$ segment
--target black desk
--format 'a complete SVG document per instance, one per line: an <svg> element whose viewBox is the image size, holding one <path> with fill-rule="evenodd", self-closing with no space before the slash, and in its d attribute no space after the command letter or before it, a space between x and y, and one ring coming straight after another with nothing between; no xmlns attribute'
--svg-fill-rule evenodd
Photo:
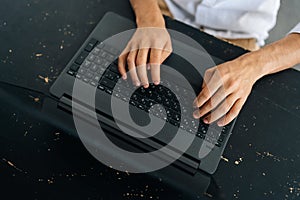
<svg viewBox="0 0 300 200"><path fill-rule="evenodd" d="M1 197L22 197L26 199L61 199L65 198L84 199L171 199L198 199L206 198L210 199L210 195L219 199L298 199L300 194L300 173L299 168L300 144L300 83L300 73L291 69L284 72L266 77L257 83L238 119L228 146L224 154L225 159L221 161L218 171L210 179L213 186L217 186L212 194L198 195L199 191L188 190L185 186L189 183L168 180L159 176L141 175L136 175L117 172L102 165L91 156L82 145L79 140L66 134L62 126L57 127L46 123L52 119L47 119L38 112L44 102L41 94L1 84L0 97L1 106L0 111L0 118L2 129L0 137L0 175ZM6 82L44 92L48 92L49 88L62 69L106 11L113 11L130 18L134 16L127 1L103 1L99 0L91 1L78 0L74 1L48 1L31 0L17 2L5 0L0 8L0 71L0 80ZM48 84L43 77L49 77Z"/></svg>

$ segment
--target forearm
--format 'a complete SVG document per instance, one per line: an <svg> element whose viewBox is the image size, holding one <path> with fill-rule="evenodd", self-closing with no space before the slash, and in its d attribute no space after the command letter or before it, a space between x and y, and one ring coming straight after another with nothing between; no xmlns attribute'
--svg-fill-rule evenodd
<svg viewBox="0 0 300 200"><path fill-rule="evenodd" d="M138 27L163 27L165 26L163 17L162 16L160 9L158 5L157 0L130 0L131 4L136 16L136 22Z"/></svg>
<svg viewBox="0 0 300 200"><path fill-rule="evenodd" d="M257 79L269 74L275 73L286 69L292 67L300 62L300 34L294 33L296 34L290 34L284 38L265 47L257 51L249 53L241 57L240 56L241 61L245 63L245 67L249 66L253 67L257 74Z"/></svg>

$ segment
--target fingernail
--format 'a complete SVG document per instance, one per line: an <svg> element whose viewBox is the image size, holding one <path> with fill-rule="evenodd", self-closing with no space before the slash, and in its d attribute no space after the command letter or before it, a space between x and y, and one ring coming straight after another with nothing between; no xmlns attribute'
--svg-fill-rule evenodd
<svg viewBox="0 0 300 200"><path fill-rule="evenodd" d="M193 114L194 118L199 119L200 118L200 114L198 110L194 111Z"/></svg>
<svg viewBox="0 0 300 200"><path fill-rule="evenodd" d="M195 99L193 103L193 107L196 108L197 108L197 99Z"/></svg>
<svg viewBox="0 0 300 200"><path fill-rule="evenodd" d="M203 119L203 122L207 124L209 123L208 119Z"/></svg>
<svg viewBox="0 0 300 200"><path fill-rule="evenodd" d="M127 79L127 75L125 74L122 76L123 80L126 80Z"/></svg>
<svg viewBox="0 0 300 200"><path fill-rule="evenodd" d="M222 122L220 120L219 122L218 120L217 125L220 127L224 126Z"/></svg>
<svg viewBox="0 0 300 200"><path fill-rule="evenodd" d="M154 81L154 82L155 85L159 85L160 82L158 81Z"/></svg>
<svg viewBox="0 0 300 200"><path fill-rule="evenodd" d="M148 88L149 86L149 84L145 84L144 87L144 88Z"/></svg>
<svg viewBox="0 0 300 200"><path fill-rule="evenodd" d="M135 86L139 87L140 86L140 82L138 81L136 81L135 84Z"/></svg>

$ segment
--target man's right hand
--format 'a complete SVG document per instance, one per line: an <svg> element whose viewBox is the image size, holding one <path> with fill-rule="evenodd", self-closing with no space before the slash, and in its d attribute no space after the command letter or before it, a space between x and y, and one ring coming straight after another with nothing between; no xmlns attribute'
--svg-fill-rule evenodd
<svg viewBox="0 0 300 200"><path fill-rule="evenodd" d="M165 26L165 23L162 15L158 7L153 3L157 4L156 0L150 3L149 7L153 7L154 12L142 12L144 8L143 9L139 8L146 5L139 3L142 1L132 1L137 17L136 21L138 27L136 31L120 56L118 63L118 67L123 79L127 79L126 68L127 68L133 83L136 86L144 86L145 88L149 87L149 80L147 74L147 70L151 70L151 74L152 82L157 85L160 83L160 66L163 61L171 54L172 50L172 46L170 36Z"/></svg>

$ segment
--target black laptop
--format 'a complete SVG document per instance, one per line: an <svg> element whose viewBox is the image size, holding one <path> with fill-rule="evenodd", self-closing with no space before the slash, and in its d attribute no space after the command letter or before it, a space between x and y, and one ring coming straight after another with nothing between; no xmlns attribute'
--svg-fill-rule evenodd
<svg viewBox="0 0 300 200"><path fill-rule="evenodd" d="M135 23L114 13L107 13L102 19L65 68L50 89L51 94L59 100L57 107L69 113L71 117L74 112L74 105L80 108L78 112L82 113L81 117L87 124L93 112L108 138L112 135L122 139L128 145L123 149L130 152L130 146L139 149L138 153L149 153L160 149L172 141L179 129L183 134L192 136L193 140L186 151L182 152L180 157L173 164L186 171L193 173L202 170L210 174L215 172L232 131L235 120L225 127L219 127L215 124L208 125L203 123L201 119L197 120L192 117L193 108L192 104L195 94L199 94L202 84L202 76L207 69L217 64L225 62L225 58L218 57L216 51L222 51L226 56L227 46L217 45L213 42L212 37L182 23L165 17L167 28L186 35L208 46L203 46L204 50L179 38L172 38L173 49L184 53L180 55L172 53L162 66L161 73L162 85L150 84L150 87L146 89L142 87L137 88L133 86L129 80L125 81L121 78L118 70L117 59L130 38L125 38L123 42L115 38L120 33L135 28ZM115 119L113 115L112 98L117 99L118 105L127 106L131 118L140 129L136 129L125 122L126 120L121 117ZM95 92L94 100L95 105L91 107L87 102L74 96L74 85L75 81L87 89L82 91L82 95L89 95L88 90ZM156 118L165 123L161 131L156 134L147 137L147 132L140 131ZM135 137L122 131L120 124L132 132L142 135L146 133L146 137ZM181 55L194 55L198 55L194 62ZM170 67L182 75L181 77L171 73L168 67ZM183 83L182 77L189 81L189 89ZM133 162L129 159L122 158L122 162ZM180 91L177 96L173 91ZM211 55L207 58L207 51ZM229 55L226 59L233 59ZM174 145L173 150L178 151ZM89 141L93 144L93 138ZM101 143L99 149L101 154ZM195 65L195 61L200 64Z"/></svg>

